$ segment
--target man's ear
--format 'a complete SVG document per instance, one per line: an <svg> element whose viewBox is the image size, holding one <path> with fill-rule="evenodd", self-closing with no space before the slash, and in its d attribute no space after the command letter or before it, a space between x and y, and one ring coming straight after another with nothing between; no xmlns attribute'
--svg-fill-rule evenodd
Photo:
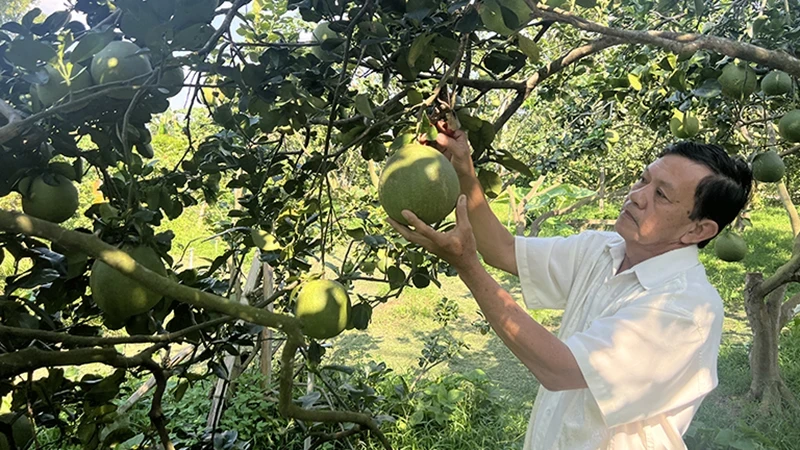
<svg viewBox="0 0 800 450"><path fill-rule="evenodd" d="M717 235L719 228L718 224L714 221L710 219L702 219L699 221L695 222L694 227L681 237L681 242L688 245L698 243L712 238Z"/></svg>

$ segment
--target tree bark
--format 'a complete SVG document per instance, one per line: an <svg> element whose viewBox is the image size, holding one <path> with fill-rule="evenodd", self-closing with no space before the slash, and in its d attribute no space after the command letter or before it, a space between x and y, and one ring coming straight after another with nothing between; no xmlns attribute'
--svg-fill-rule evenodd
<svg viewBox="0 0 800 450"><path fill-rule="evenodd" d="M745 311L753 334L753 338L749 356L750 368L752 378L749 394L754 400L759 401L762 413L776 413L781 411L784 400L796 407L798 402L782 380L778 359L782 305L782 301L786 290L785 284L777 288L764 298L759 293L759 287L763 281L763 275L759 273L747 273L745 283Z"/></svg>

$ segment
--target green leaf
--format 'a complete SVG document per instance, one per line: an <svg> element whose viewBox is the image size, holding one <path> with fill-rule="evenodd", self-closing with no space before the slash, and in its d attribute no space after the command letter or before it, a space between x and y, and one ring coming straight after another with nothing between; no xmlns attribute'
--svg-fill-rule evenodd
<svg viewBox="0 0 800 450"><path fill-rule="evenodd" d="M21 67L32 71L36 69L39 62L46 62L56 57L56 51L51 47L39 41L28 38L24 39L18 39L12 42L5 55L8 60L17 67Z"/></svg>
<svg viewBox="0 0 800 450"><path fill-rule="evenodd" d="M499 175L495 172L488 170L481 169L479 173L478 178L485 193L490 198L496 198L502 191L502 181Z"/></svg>
<svg viewBox="0 0 800 450"><path fill-rule="evenodd" d="M492 51L485 57L483 62L487 69L494 73L499 75L506 71L513 61L513 58L509 55L505 53L498 51Z"/></svg>
<svg viewBox="0 0 800 450"><path fill-rule="evenodd" d="M426 52L432 51L429 45L434 36L433 34L426 34L419 35L413 42L409 51L408 58L408 63L410 67L415 67L417 60Z"/></svg>
<svg viewBox="0 0 800 450"><path fill-rule="evenodd" d="M207 24L194 24L182 30L176 34L172 42L171 47L172 49L194 51L201 49L214 33L214 28Z"/></svg>
<svg viewBox="0 0 800 450"><path fill-rule="evenodd" d="M424 98L420 92L414 89L412 89L407 92L407 99L409 106L413 106L423 102Z"/></svg>
<svg viewBox="0 0 800 450"><path fill-rule="evenodd" d="M387 275L391 290L392 289L396 289L404 285L406 277L405 272L397 266L390 266L387 271Z"/></svg>
<svg viewBox="0 0 800 450"><path fill-rule="evenodd" d="M375 118L374 113L371 106L369 96L366 94L358 94L355 98L355 106L357 111L362 115L368 118L373 119Z"/></svg>
<svg viewBox="0 0 800 450"><path fill-rule="evenodd" d="M721 86L717 79L711 78L705 80L701 85L691 91L693 95L703 98L711 98L719 96L721 93Z"/></svg>
<svg viewBox="0 0 800 450"><path fill-rule="evenodd" d="M355 368L349 366L339 365L326 365L321 367L320 366L320 371L327 370L332 371L336 371L351 375L355 372ZM360 305L355 305L358 306Z"/></svg>
<svg viewBox="0 0 800 450"><path fill-rule="evenodd" d="M705 8L704 1L702 0L694 0L695 10L695 16L698 17L702 16L703 13Z"/></svg>
<svg viewBox="0 0 800 450"><path fill-rule="evenodd" d="M435 125L432 124L429 119L427 113L423 112L420 124L419 134L425 136L427 140L432 142L437 140L438 135L438 130Z"/></svg>
<svg viewBox="0 0 800 450"><path fill-rule="evenodd" d="M186 380L182 380L175 389L173 393L174 400L177 402L180 402L187 390L189 386L189 382Z"/></svg>
<svg viewBox="0 0 800 450"><path fill-rule="evenodd" d="M540 50L536 42L529 38L521 34L518 36L520 49L534 64L538 64L540 61Z"/></svg>
<svg viewBox="0 0 800 450"><path fill-rule="evenodd" d="M636 74L629 73L627 76L630 85L634 90L639 91L642 89L642 85L639 76L635 75Z"/></svg>
<svg viewBox="0 0 800 450"><path fill-rule="evenodd" d="M370 322L373 311L372 307L367 303L359 303L352 307L351 311L352 321L353 326L357 329L362 331L367 329Z"/></svg>
<svg viewBox="0 0 800 450"><path fill-rule="evenodd" d="M519 173L529 178L533 178L534 176L532 172L528 166L524 163L516 158L506 151L499 152L500 156L496 158L496 162L508 169Z"/></svg>

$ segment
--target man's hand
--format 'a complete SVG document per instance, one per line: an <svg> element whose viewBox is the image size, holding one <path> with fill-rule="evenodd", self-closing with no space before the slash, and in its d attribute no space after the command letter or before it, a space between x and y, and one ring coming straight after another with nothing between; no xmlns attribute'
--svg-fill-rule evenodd
<svg viewBox="0 0 800 450"><path fill-rule="evenodd" d="M413 226L413 230L391 219L387 219L394 229L409 241L419 245L451 264L459 273L480 266L476 244L471 225L468 218L466 200L465 195L460 195L456 206L456 227L445 233L438 232L420 220L411 211L405 210L402 213L410 225Z"/></svg>
<svg viewBox="0 0 800 450"><path fill-rule="evenodd" d="M471 156L471 150L466 133L461 130L452 130L447 127L446 122L441 121L436 124L439 133L435 142L423 141L426 144L434 144L453 165L459 177L475 177L475 172Z"/></svg>

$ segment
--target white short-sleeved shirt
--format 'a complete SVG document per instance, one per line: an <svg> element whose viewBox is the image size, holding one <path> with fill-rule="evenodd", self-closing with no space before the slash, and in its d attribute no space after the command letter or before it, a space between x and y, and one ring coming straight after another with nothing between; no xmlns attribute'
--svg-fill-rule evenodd
<svg viewBox="0 0 800 450"><path fill-rule="evenodd" d="M697 245L677 249L647 260L623 272L616 273L624 256L625 242L617 233L589 231L566 238L516 238L516 257L524 301L529 309L564 309L558 337L571 349L589 388L552 392L540 387L531 415L524 446L525 450L581 450L686 449L682 438L702 400L718 383L716 367L723 322L723 306L719 294L708 281L703 267L699 262Z"/></svg>

